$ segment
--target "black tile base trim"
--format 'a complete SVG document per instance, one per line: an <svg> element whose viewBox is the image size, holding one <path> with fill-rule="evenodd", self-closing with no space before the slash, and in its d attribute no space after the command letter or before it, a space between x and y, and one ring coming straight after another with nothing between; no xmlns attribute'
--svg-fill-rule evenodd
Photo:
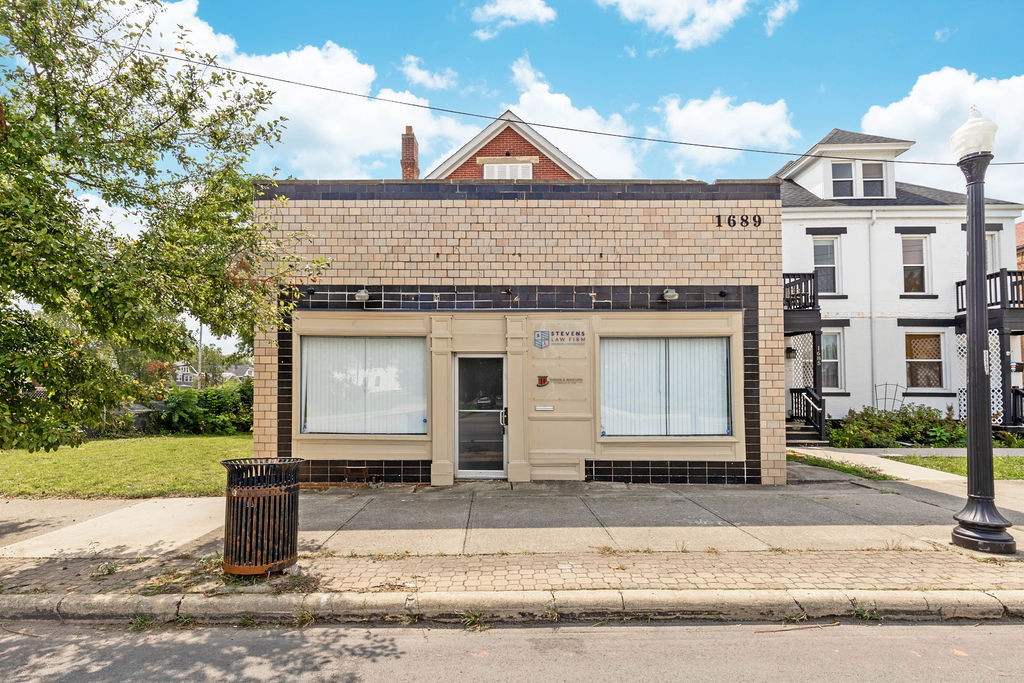
<svg viewBox="0 0 1024 683"><path fill-rule="evenodd" d="M409 483L430 483L431 473L431 461L427 460L307 460L300 465L299 476L300 483L329 483L366 482Z"/></svg>
<svg viewBox="0 0 1024 683"><path fill-rule="evenodd" d="M614 461L586 460L585 465L585 477L587 481L598 481L655 484L663 483L682 484L761 484L760 464L749 461L721 462L713 461Z"/></svg>

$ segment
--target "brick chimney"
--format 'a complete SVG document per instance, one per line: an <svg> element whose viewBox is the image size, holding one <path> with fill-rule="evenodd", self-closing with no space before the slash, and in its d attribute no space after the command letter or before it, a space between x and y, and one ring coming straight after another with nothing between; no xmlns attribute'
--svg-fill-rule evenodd
<svg viewBox="0 0 1024 683"><path fill-rule="evenodd" d="M418 162L418 144L412 126L406 126L405 131L401 139L401 145L402 155L401 159L402 175L402 179L418 179L420 174Z"/></svg>

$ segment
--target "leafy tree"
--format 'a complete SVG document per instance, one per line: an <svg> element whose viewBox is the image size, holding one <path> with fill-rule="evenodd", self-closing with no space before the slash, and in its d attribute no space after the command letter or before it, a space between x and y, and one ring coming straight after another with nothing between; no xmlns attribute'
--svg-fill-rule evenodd
<svg viewBox="0 0 1024 683"><path fill-rule="evenodd" d="M266 87L213 67L215 57L195 52L181 35L176 55L194 63L184 63L144 52L139 46L150 44L154 15L162 9L156 0L5 0L0 6L0 315L0 448L50 449L81 440L79 428L98 425L103 411L139 397L140 385L123 375L98 350L97 340L136 349L153 358L183 357L191 341L180 317L189 313L220 336L276 327L282 314L281 294L295 278L313 274L322 263L299 263L290 242L271 239L270 226L252 208L254 176L245 167L253 151L279 141L281 122L265 114L273 95ZM82 200L89 193L109 207L131 214L143 227L135 239L117 233L107 212ZM75 324L62 328L31 311L64 317Z"/></svg>

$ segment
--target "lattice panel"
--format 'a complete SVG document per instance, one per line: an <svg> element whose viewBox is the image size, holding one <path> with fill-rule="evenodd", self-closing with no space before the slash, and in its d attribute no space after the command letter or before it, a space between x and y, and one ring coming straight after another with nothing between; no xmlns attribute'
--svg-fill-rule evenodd
<svg viewBox="0 0 1024 683"><path fill-rule="evenodd" d="M1002 371L1000 364L1002 353L999 331L994 329L989 329L988 334L990 397L993 416L992 424L1003 424L1003 400ZM956 334L956 363L954 381L957 387L957 403L958 419L966 419L967 408L966 368L967 346L967 334Z"/></svg>
<svg viewBox="0 0 1024 683"><path fill-rule="evenodd" d="M797 388L813 386L814 355L813 350L813 336L809 334L802 334L789 337L790 344L795 350L796 356L793 362L790 388Z"/></svg>

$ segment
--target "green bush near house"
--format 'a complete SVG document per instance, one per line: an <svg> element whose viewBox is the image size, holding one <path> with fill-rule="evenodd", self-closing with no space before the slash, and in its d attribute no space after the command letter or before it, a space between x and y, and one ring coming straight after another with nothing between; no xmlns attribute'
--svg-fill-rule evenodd
<svg viewBox="0 0 1024 683"><path fill-rule="evenodd" d="M251 379L246 381L198 390L190 389L179 389L170 391L165 398L166 408L162 411L160 419L164 429L171 432L195 434L218 434L227 435L252 431L253 411L253 391Z"/></svg>
<svg viewBox="0 0 1024 683"><path fill-rule="evenodd" d="M951 406L944 413L937 409L917 404L907 404L894 411L886 411L867 406L860 411L851 411L839 426L828 430L828 439L831 446L845 448L888 448L904 446L947 447L962 447L966 445L966 425L953 418Z"/></svg>

